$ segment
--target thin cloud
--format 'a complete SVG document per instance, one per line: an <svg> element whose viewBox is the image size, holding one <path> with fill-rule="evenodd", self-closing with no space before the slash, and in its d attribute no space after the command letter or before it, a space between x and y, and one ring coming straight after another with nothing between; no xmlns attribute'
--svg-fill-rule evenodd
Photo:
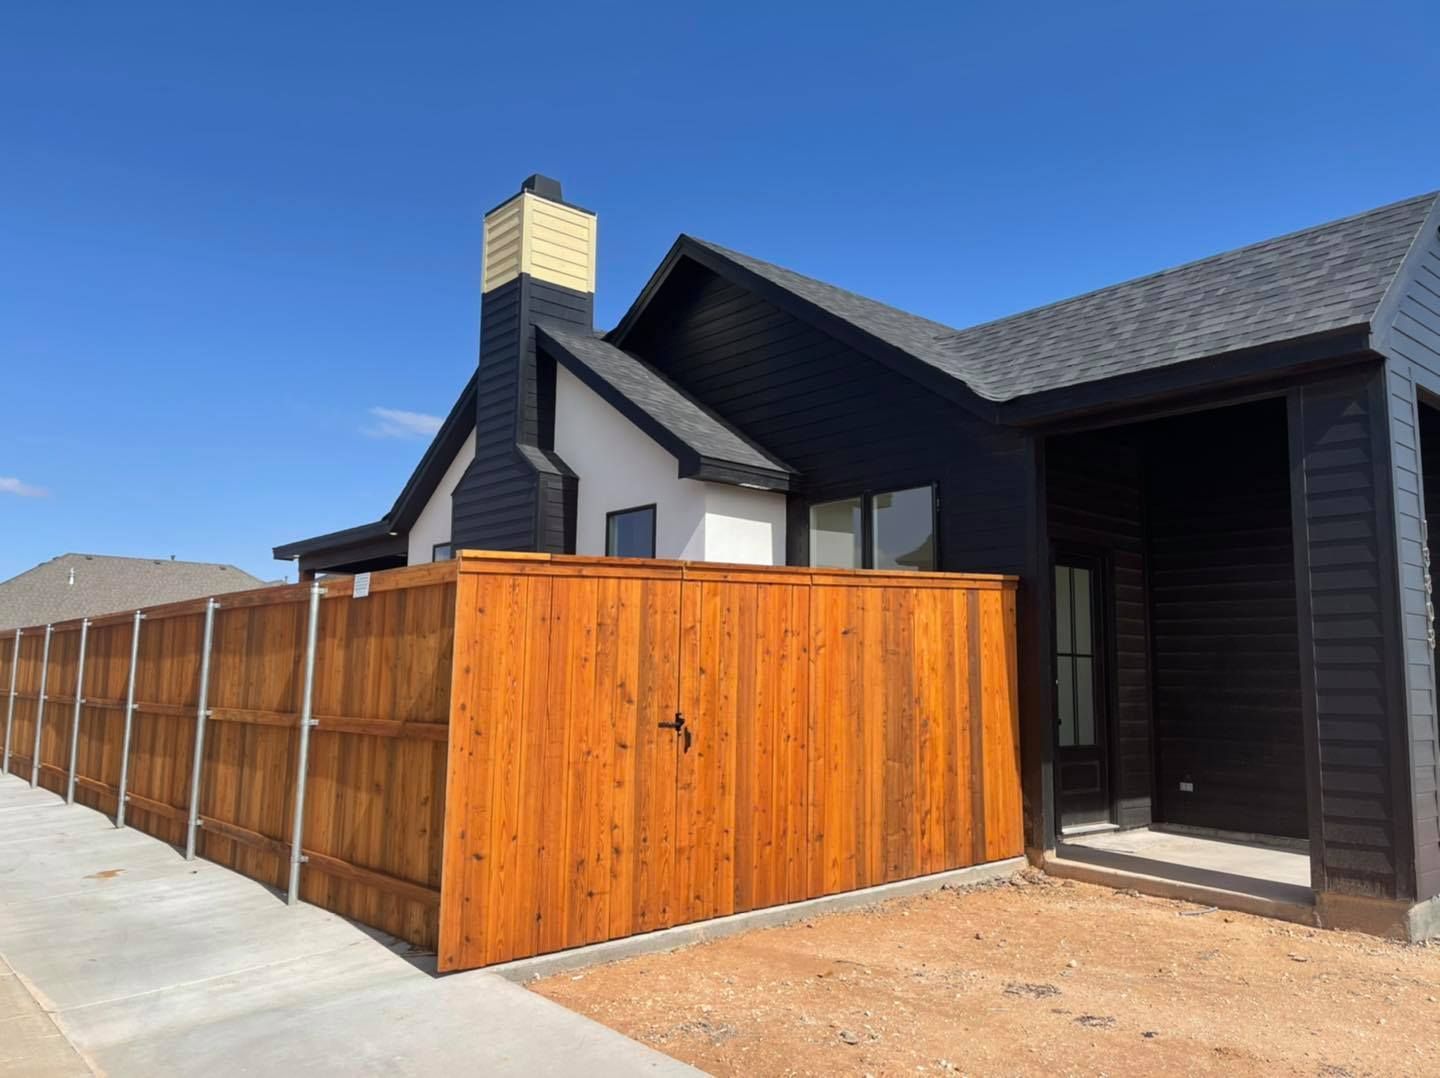
<svg viewBox="0 0 1440 1078"><path fill-rule="evenodd" d="M442 426L442 418L422 413L373 406L369 411L375 421L363 430L366 435L377 438L411 438L432 437Z"/></svg>
<svg viewBox="0 0 1440 1078"><path fill-rule="evenodd" d="M9 494L21 497L37 498L48 496L48 491L23 482L17 478L0 476L0 494Z"/></svg>

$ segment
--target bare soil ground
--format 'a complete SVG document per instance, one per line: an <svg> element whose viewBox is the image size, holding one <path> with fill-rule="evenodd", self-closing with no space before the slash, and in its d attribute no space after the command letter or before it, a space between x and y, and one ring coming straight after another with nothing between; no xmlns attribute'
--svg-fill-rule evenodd
<svg viewBox="0 0 1440 1078"><path fill-rule="evenodd" d="M532 989L664 1052L717 1075L935 1074L1012 1075L1241 1074L1343 1076L1440 1074L1440 946L1411 946L1357 934L1322 931L1026 873L998 886L925 895L535 982Z"/></svg>

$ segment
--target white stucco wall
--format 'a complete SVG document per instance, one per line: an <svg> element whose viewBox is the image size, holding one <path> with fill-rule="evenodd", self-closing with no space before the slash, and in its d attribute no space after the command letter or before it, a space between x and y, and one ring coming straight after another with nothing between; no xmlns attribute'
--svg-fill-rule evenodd
<svg viewBox="0 0 1440 1078"><path fill-rule="evenodd" d="M409 531L407 565L431 563L434 544L450 542L452 521L452 493L475 455L475 434L472 430Z"/></svg>
<svg viewBox="0 0 1440 1078"><path fill-rule="evenodd" d="M581 477L578 485L576 553L590 555L604 555L606 514L616 510L656 504L656 557L761 564L784 564L786 501L783 494L678 478L676 459L562 366L557 369L555 451Z"/></svg>

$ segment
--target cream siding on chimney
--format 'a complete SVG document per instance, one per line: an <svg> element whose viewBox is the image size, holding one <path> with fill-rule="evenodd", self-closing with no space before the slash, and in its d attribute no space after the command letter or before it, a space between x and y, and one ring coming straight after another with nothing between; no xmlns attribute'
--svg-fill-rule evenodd
<svg viewBox="0 0 1440 1078"><path fill-rule="evenodd" d="M596 217L592 214L524 192L490 213L485 219L482 292L488 292L526 273L535 278L580 292L593 293L595 285Z"/></svg>

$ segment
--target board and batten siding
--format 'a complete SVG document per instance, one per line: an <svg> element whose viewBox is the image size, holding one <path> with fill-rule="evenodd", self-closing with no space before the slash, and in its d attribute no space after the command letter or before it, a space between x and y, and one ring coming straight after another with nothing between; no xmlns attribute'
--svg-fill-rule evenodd
<svg viewBox="0 0 1440 1078"><path fill-rule="evenodd" d="M1430 616L1427 609L1425 531L1421 522L1435 520L1440 506L1433 503L1437 477L1427 465L1440 466L1434 433L1427 439L1432 416L1420 415L1440 398L1440 240L1437 236L1437 216L1433 210L1375 322L1374 345L1385 356L1396 551L1404 641L1409 795L1414 827L1415 898L1423 900L1440 896L1440 731L1437 727L1436 666L1428 638ZM1438 542L1431 527L1429 543L1432 552Z"/></svg>
<svg viewBox="0 0 1440 1078"><path fill-rule="evenodd" d="M672 272L650 314L632 329L623 344L751 438L799 471L806 483L790 519L788 560L795 565L808 563L808 531L801 503L937 482L939 497L939 569L1018 573L1026 567L1028 506L1035 488L1025 433L993 425L749 291L693 263L682 263Z"/></svg>

